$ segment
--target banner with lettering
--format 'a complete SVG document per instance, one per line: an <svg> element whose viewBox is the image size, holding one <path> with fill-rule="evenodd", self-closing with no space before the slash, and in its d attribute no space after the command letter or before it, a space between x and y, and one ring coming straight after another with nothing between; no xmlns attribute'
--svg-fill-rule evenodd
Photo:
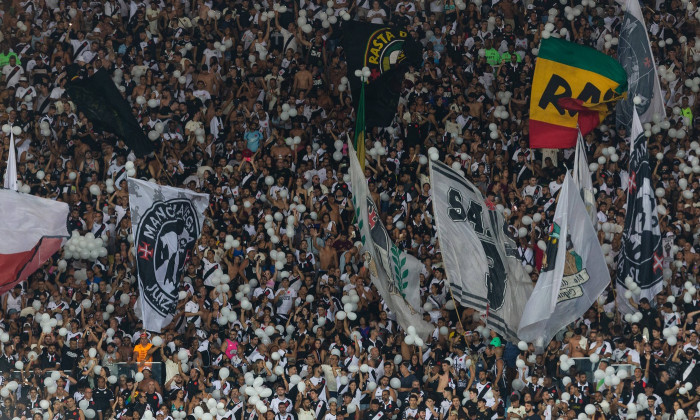
<svg viewBox="0 0 700 420"><path fill-rule="evenodd" d="M129 198L140 294L139 301L141 317L145 330L159 332L172 321L178 300L180 282L196 241L200 235L204 220L204 213L209 203L209 194L195 193L189 190L159 185L128 177Z"/></svg>
<svg viewBox="0 0 700 420"><path fill-rule="evenodd" d="M455 300L462 305L481 311L486 327L492 329L508 341L518 341L516 329L533 289L533 284L518 255L516 244L507 234L503 216L491 203L486 201L478 188L450 167L438 161L430 161L430 175L436 228L445 269L451 292Z"/></svg>
<svg viewBox="0 0 700 420"><path fill-rule="evenodd" d="M537 348L543 349L558 331L585 313L593 304L610 282L610 278L605 259L594 228L578 188L568 172L559 193L556 211L550 231L538 281L523 313L518 332L519 338L534 343Z"/></svg>
<svg viewBox="0 0 700 420"><path fill-rule="evenodd" d="M584 136L594 129L610 112L614 102L623 97L627 89L627 76L621 65L614 59L592 48L555 38L542 39L538 55L532 87L529 126L530 144L531 148L575 148L579 128Z"/></svg>

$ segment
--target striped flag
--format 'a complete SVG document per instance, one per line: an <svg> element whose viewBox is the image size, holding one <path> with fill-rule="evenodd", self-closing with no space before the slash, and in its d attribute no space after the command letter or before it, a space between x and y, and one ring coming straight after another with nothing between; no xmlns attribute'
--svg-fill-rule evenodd
<svg viewBox="0 0 700 420"><path fill-rule="evenodd" d="M68 237L67 224L69 209L68 204L8 190L2 189L0 193L0 239L0 296L17 284L25 280L38 269L55 253L60 249L63 239Z"/></svg>
<svg viewBox="0 0 700 420"><path fill-rule="evenodd" d="M529 126L531 148L551 148L558 149L575 147L578 130L584 135L593 130L610 112L611 104L623 96L627 89L627 76L621 65L614 59L592 48L555 38L542 39L537 59L532 87Z"/></svg>

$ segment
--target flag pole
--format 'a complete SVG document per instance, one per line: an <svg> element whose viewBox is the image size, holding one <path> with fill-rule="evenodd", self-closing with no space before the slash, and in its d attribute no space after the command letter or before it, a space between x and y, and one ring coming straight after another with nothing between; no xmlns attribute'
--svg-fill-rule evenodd
<svg viewBox="0 0 700 420"><path fill-rule="evenodd" d="M356 111L356 121L353 145L357 154L358 160L364 173L365 165L365 141L366 135L365 112L365 86L370 75L370 70L366 67L357 73L361 83L360 96L358 103L358 108Z"/></svg>

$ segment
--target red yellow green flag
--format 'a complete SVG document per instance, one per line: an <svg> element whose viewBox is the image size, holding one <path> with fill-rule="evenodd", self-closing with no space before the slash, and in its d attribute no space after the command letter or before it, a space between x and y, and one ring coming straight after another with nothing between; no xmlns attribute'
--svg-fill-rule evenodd
<svg viewBox="0 0 700 420"><path fill-rule="evenodd" d="M623 97L627 90L627 76L623 68L615 59L592 48L555 38L542 39L537 59L531 94L529 129L530 143L531 148L575 148L579 128L583 136L593 130L611 111L613 103Z"/></svg>

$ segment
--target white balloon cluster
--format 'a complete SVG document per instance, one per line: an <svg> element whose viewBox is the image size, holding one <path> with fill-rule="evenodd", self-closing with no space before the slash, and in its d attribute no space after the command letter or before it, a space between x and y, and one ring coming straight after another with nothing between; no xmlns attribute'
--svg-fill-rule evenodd
<svg viewBox="0 0 700 420"><path fill-rule="evenodd" d="M509 118L509 114L504 105L497 105L494 111L494 116L497 118L505 120Z"/></svg>
<svg viewBox="0 0 700 420"><path fill-rule="evenodd" d="M343 306L343 310L338 311L336 314L336 318L340 321L344 320L347 317L350 321L354 321L358 318L356 312L360 299L355 289L351 289L348 295L344 295L341 299Z"/></svg>
<svg viewBox="0 0 700 420"><path fill-rule="evenodd" d="M12 134L16 136L21 135L22 131L21 127L17 126L12 126L8 124L3 124L2 129L3 133L8 134L12 133Z"/></svg>
<svg viewBox="0 0 700 420"><path fill-rule="evenodd" d="M510 91L498 91L496 94L497 97L503 106L508 105L512 96L512 92Z"/></svg>
<svg viewBox="0 0 700 420"><path fill-rule="evenodd" d="M378 142L374 142L373 147L368 151L367 152L372 158L376 158L380 156L386 155L386 150L383 145L379 142L377 141Z"/></svg>
<svg viewBox="0 0 700 420"><path fill-rule="evenodd" d="M293 137L289 137L285 139L285 144L288 146L298 145L301 143L301 139L299 136L295 136ZM296 109L295 108L294 113L296 113ZM284 110L284 106L283 104L283 108Z"/></svg>
<svg viewBox="0 0 700 420"><path fill-rule="evenodd" d="M298 114L296 107L291 107L288 103L284 103L283 105L282 103L282 111L280 115L280 119L283 121L287 121L289 118L293 118L297 116ZM299 141L300 143L300 138ZM299 143L294 143L297 144Z"/></svg>
<svg viewBox="0 0 700 420"><path fill-rule="evenodd" d="M606 50L612 48L612 46L615 46L619 44L619 38L615 37L610 34L606 34L604 38L604 47ZM635 104L637 104L636 101Z"/></svg>
<svg viewBox="0 0 700 420"><path fill-rule="evenodd" d="M235 249L239 247L240 245L240 241L235 239L234 239L232 235L227 235L225 239L224 248L227 251L231 249Z"/></svg>
<svg viewBox="0 0 700 420"><path fill-rule="evenodd" d="M105 244L104 237L95 237L94 233L88 232L86 235L82 236L77 231L73 231L71 238L64 244L64 259L86 259L94 261L99 258L106 257L108 253Z"/></svg>
<svg viewBox="0 0 700 420"><path fill-rule="evenodd" d="M677 336L679 332L679 327L675 325L670 327L666 328L663 329L662 334L666 341L669 346L675 346L677 343Z"/></svg>
<svg viewBox="0 0 700 420"><path fill-rule="evenodd" d="M575 365L575 361L569 358L568 355L564 354L560 356L560 371L565 372L569 371L569 369Z"/></svg>
<svg viewBox="0 0 700 420"><path fill-rule="evenodd" d="M627 276L624 281L627 289L624 294L625 299L629 299L635 296L640 296L642 291L641 289L634 280L631 276ZM641 319L641 313L638 312L634 314L626 314L624 319L628 322L639 322ZM637 319L637 314L639 314L639 320L635 320Z"/></svg>
<svg viewBox="0 0 700 420"><path fill-rule="evenodd" d="M414 326L409 326L406 331L407 333L405 339L404 337L404 342L408 345L415 345L420 347L424 347L425 343L423 339L417 335L416 330Z"/></svg>
<svg viewBox="0 0 700 420"><path fill-rule="evenodd" d="M244 375L245 383L241 388L241 392L246 398L248 403L254 405L257 411L263 414L267 412L268 408L265 400L272 395L272 390L268 387L264 386L266 378L260 377L262 376L255 377L252 372L248 372ZM290 386L297 385L298 389L303 392L305 390L304 383L298 375L293 375L296 376L294 385L292 385L290 377ZM268 380L273 378L267 377ZM271 362L267 362L271 365Z"/></svg>
<svg viewBox="0 0 700 420"><path fill-rule="evenodd" d="M697 292L696 286L691 283L690 281L686 281L684 287L685 285L685 291L683 297L684 302L687 303L691 303L693 299Z"/></svg>

